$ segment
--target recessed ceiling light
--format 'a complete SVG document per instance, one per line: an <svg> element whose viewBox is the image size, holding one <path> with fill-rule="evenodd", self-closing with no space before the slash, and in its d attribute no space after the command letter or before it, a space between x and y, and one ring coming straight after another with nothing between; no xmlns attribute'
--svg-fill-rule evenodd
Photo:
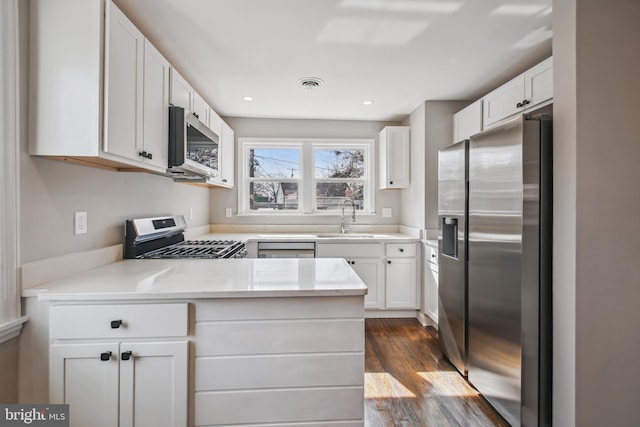
<svg viewBox="0 0 640 427"><path fill-rule="evenodd" d="M372 105L374 102L371 100L365 100L363 103L363 105L368 106Z"/></svg>
<svg viewBox="0 0 640 427"><path fill-rule="evenodd" d="M315 89L321 87L324 83L325 82L321 79L316 77L305 77L298 80L298 85L305 89Z"/></svg>
<svg viewBox="0 0 640 427"><path fill-rule="evenodd" d="M244 95L243 100L248 101L253 101L253 97L249 96L245 96Z"/></svg>

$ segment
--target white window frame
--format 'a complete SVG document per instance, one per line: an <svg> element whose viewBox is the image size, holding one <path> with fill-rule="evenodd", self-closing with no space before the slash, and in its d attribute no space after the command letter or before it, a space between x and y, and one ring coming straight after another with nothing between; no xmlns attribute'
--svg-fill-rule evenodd
<svg viewBox="0 0 640 427"><path fill-rule="evenodd" d="M375 215L375 150L374 139L332 139L298 138L239 138L238 175L238 215L272 216L301 215L336 216L340 215L340 210L317 211L315 192L316 182L328 181L327 179L315 177L315 150L336 148L347 149L363 149L365 153L365 177L361 179L340 178L335 180L340 182L351 181L365 182L363 210L357 213L361 215ZM298 197L299 209L294 211L270 211L258 212L250 210L249 201L249 184L252 180L249 176L248 153L251 148L295 148L300 148L300 178L291 180L299 182ZM277 180L287 182L287 178Z"/></svg>
<svg viewBox="0 0 640 427"><path fill-rule="evenodd" d="M2 97L0 101L0 133L2 140L0 147L0 167L2 167L3 178L0 184L0 344L19 335L22 325L28 319L20 316L20 295L18 279L19 252L18 248L19 210L19 181L20 101L18 15L18 0L1 0L0 5L0 81Z"/></svg>

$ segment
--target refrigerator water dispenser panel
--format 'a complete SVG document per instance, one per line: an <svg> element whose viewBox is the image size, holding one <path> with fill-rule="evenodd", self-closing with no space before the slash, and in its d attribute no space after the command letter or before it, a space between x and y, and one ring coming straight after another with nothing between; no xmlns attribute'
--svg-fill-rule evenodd
<svg viewBox="0 0 640 427"><path fill-rule="evenodd" d="M458 218L446 218L446 217L442 219L442 254L458 259Z"/></svg>

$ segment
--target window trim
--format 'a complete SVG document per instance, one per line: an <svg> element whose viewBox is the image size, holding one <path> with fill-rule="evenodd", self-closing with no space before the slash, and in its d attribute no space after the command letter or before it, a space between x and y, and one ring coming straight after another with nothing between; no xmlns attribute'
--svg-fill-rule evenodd
<svg viewBox="0 0 640 427"><path fill-rule="evenodd" d="M238 216L340 216L340 210L321 211L317 210L315 194L315 186L317 182L325 182L330 179L315 178L315 149L339 148L360 149L365 149L365 178L344 178L334 179L338 182L353 181L365 183L365 193L363 197L365 209L357 213L361 215L375 215L375 139L327 138L251 138L241 137L237 139L239 144L238 169ZM281 148L300 147L300 178L292 181L299 182L299 209L291 212L256 212L249 209L248 149L256 147L271 148Z"/></svg>

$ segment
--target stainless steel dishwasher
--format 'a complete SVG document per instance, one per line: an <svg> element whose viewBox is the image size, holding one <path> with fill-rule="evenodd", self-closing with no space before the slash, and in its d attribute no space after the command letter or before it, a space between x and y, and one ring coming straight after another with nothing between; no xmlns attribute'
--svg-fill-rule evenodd
<svg viewBox="0 0 640 427"><path fill-rule="evenodd" d="M258 258L315 258L315 242L258 242L258 250L257 248Z"/></svg>

